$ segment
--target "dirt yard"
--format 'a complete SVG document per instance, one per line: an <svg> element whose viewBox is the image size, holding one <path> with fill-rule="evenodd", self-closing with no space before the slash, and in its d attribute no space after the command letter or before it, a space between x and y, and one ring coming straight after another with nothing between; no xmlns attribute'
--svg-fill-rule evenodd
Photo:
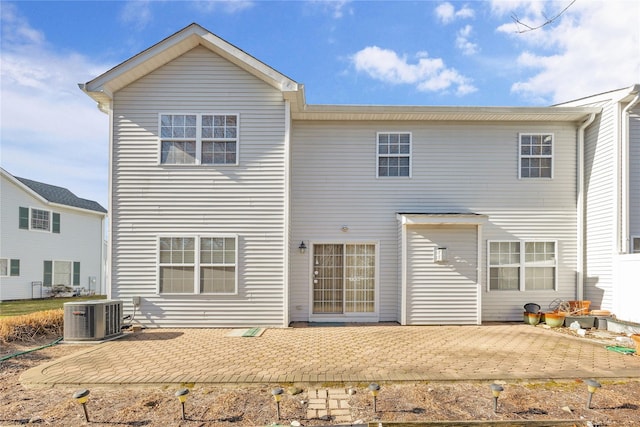
<svg viewBox="0 0 640 427"><path fill-rule="evenodd" d="M373 403L366 384L322 384L314 388L352 387L356 393L350 396L352 423L363 424L374 421L400 421L405 422L449 420L573 420L582 426L640 426L640 381L605 381L593 396L591 409L586 409L587 387L580 381L538 383L503 383L504 391L499 397L497 414L493 412L493 400L487 383L463 382L441 382L398 384L383 384L377 400L377 413L373 412ZM91 388L87 408L91 424L127 426L263 426L277 424L276 407L270 393L272 385L219 387L195 385L185 404L187 420L181 421L180 404L174 396L177 387L155 388ZM0 362L0 426L28 424L64 426L86 425L82 408L71 398L77 388L25 389L19 382L20 373L32 367L81 350L84 346L58 345ZM306 385L295 385L302 388L302 393L294 395L286 394L281 403L281 425L315 426L337 424L333 419L307 419L308 402ZM0 356L34 348L50 339L28 345L0 344Z"/></svg>

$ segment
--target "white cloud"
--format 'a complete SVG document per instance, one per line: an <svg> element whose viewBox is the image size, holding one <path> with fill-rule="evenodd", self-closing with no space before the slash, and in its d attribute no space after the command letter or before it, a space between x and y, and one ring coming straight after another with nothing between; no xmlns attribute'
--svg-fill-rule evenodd
<svg viewBox="0 0 640 427"><path fill-rule="evenodd" d="M311 0L310 4L320 7L324 13L328 13L335 19L340 19L346 14L353 15L353 10L350 6L352 0Z"/></svg>
<svg viewBox="0 0 640 427"><path fill-rule="evenodd" d="M553 22L539 29L519 34L515 33L513 23L506 23L497 30L506 33L524 47L518 56L517 64L528 76L512 84L512 92L534 99L554 103L562 102L605 91L629 86L640 81L640 25L640 1L610 0L606 1L577 1ZM510 2L497 1L493 2L494 11L501 14L514 13L523 21L532 26L538 25L562 11L571 1L561 2L524 1ZM513 9L508 8L505 3L509 3Z"/></svg>
<svg viewBox="0 0 640 427"><path fill-rule="evenodd" d="M151 5L149 0L128 0L125 4L120 13L120 21L129 26L133 26L138 31L143 30L152 19Z"/></svg>
<svg viewBox="0 0 640 427"><path fill-rule="evenodd" d="M211 13L220 10L224 13L231 14L238 13L251 8L255 5L255 1L245 0L222 0L218 1L204 0L197 0L192 2L195 10L201 13Z"/></svg>
<svg viewBox="0 0 640 427"><path fill-rule="evenodd" d="M391 84L406 84L415 85L418 90L426 92L442 92L451 90L461 96L476 91L471 80L452 68L447 68L441 58L430 58L426 52L421 52L416 55L417 60L414 64L409 63L406 57L401 57L394 51L375 46L371 46L363 49L354 54L351 59L357 71L363 72L375 79Z"/></svg>
<svg viewBox="0 0 640 427"><path fill-rule="evenodd" d="M3 47L0 53L2 106L0 114L0 131L2 135L2 167L15 175L66 187L81 197L95 200L106 206L106 192L108 148L108 117L99 111L91 100L79 90L77 83L89 80L97 74L96 70L105 70L111 67L107 64L97 64L83 56L72 52L60 53L52 50L42 32L30 26L13 5L3 4L2 22L3 30Z"/></svg>
<svg viewBox="0 0 640 427"><path fill-rule="evenodd" d="M465 5L460 9L456 11L454 5L448 2L446 2L438 5L435 10L436 17L444 24L448 24L459 18L462 19L466 19L473 18L475 14L474 10Z"/></svg>
<svg viewBox="0 0 640 427"><path fill-rule="evenodd" d="M474 43L469 40L473 29L472 25L467 25L456 32L456 47L461 50L463 54L467 55L471 55L475 54L479 51L478 44Z"/></svg>

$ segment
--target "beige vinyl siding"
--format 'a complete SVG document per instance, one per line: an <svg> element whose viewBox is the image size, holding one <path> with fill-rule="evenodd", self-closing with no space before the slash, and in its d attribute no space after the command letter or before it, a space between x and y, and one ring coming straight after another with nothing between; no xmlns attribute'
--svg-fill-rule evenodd
<svg viewBox="0 0 640 427"><path fill-rule="evenodd" d="M131 297L142 296L142 304L135 319L149 326L213 327L218 326L284 326L284 212L285 190L284 104L281 93L203 47L197 47L118 92L114 96L113 174L112 179L113 195L112 266L113 298L124 299L126 311L131 311ZM238 295L158 295L157 260L157 236L211 235L233 234L238 236ZM239 118L238 166L159 165L158 113L206 113L237 114Z"/></svg>
<svg viewBox="0 0 640 427"><path fill-rule="evenodd" d="M615 250L616 220L616 171L618 163L615 153L617 152L616 131L617 103L604 104L602 114L587 128L585 136L585 158L584 181L585 211L585 237L584 300L590 300L594 309L612 309L612 257Z"/></svg>
<svg viewBox="0 0 640 427"><path fill-rule="evenodd" d="M640 238L640 108L636 107L630 114L629 140L629 217L630 237L635 236Z"/></svg>
<svg viewBox="0 0 640 427"><path fill-rule="evenodd" d="M379 242L379 291L380 321L399 320L400 252L396 212L449 213L474 213L487 215L489 219L483 230L483 239L557 239L560 250L558 291L504 293L486 292L486 247L482 243L482 320L521 320L522 306L533 298L546 305L558 297L573 299L575 293L576 231L576 126L571 124L521 123L416 122L328 122L294 121L292 136L292 241L347 239ZM554 133L554 179L518 179L518 133L543 132ZM376 178L376 132L412 132L412 177ZM291 303L293 320L303 320L308 316L309 296L309 266L307 256L291 256ZM340 229L342 225L350 226L346 236Z"/></svg>
<svg viewBox="0 0 640 427"><path fill-rule="evenodd" d="M477 324L479 311L477 261L477 225L436 225L434 226L409 226L407 232L408 248L407 299L407 325L469 324ZM434 250L439 247L446 247L447 259L442 262L434 262Z"/></svg>

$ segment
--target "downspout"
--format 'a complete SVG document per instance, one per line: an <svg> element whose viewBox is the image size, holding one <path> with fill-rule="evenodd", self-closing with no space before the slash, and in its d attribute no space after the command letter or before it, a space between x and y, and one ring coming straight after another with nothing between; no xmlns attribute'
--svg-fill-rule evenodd
<svg viewBox="0 0 640 427"><path fill-rule="evenodd" d="M640 93L638 93L632 101L622 110L621 119L621 142L622 146L620 151L621 155L620 163L621 177L621 209L620 213L621 217L620 225L619 248L618 252L622 254L629 253L630 248L629 243L629 155L630 145L629 112L637 105L640 100Z"/></svg>
<svg viewBox="0 0 640 427"><path fill-rule="evenodd" d="M597 113L591 113L588 119L578 128L577 155L577 235L577 245L576 288L576 300L584 300L584 283L583 279L584 273L584 235L585 231L584 218L586 208L584 194L584 138L585 130L595 119Z"/></svg>

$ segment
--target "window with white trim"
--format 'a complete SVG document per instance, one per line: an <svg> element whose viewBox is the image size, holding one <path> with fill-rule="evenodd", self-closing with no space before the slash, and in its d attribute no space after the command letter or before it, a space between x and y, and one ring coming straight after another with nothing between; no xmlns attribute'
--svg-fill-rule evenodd
<svg viewBox="0 0 640 427"><path fill-rule="evenodd" d="M238 114L201 114L160 114L160 164L236 165L238 161Z"/></svg>
<svg viewBox="0 0 640 427"><path fill-rule="evenodd" d="M557 244L553 241L489 241L488 246L489 258L489 290L510 290L521 291L552 290L556 289L557 256L556 258Z"/></svg>
<svg viewBox="0 0 640 427"><path fill-rule="evenodd" d="M385 133L379 132L377 135L377 177L411 177L411 133L407 132L393 133Z"/></svg>
<svg viewBox="0 0 640 427"><path fill-rule="evenodd" d="M553 142L554 138L553 134L543 133L536 134L530 133L523 133L519 135L519 174L520 178L552 178L553 174Z"/></svg>
<svg viewBox="0 0 640 427"><path fill-rule="evenodd" d="M0 258L0 277L19 276L20 274L20 259L12 259Z"/></svg>
<svg viewBox="0 0 640 427"><path fill-rule="evenodd" d="M632 253L640 253L640 237L632 237Z"/></svg>
<svg viewBox="0 0 640 427"><path fill-rule="evenodd" d="M233 236L175 236L175 237L159 237L159 292L166 294L237 294L237 238Z"/></svg>
<svg viewBox="0 0 640 427"><path fill-rule="evenodd" d="M36 208L19 207L19 228L28 230L45 231L55 233L60 233L60 214L58 213Z"/></svg>

